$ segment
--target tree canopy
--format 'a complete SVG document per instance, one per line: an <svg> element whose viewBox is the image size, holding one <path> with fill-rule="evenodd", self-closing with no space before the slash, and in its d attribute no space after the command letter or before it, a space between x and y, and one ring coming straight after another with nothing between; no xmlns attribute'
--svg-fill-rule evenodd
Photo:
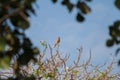
<svg viewBox="0 0 120 80"><path fill-rule="evenodd" d="M36 46L35 48L33 45L29 38L28 38L24 32L26 32L24 31L30 27L30 23L28 19L29 15L30 16L29 12L33 12L31 13L35 14L35 12L32 6L32 4L37 0L0 0L0 64L0 68L4 68L9 67L12 60L15 59L17 63L13 62L13 64L18 65L15 68L15 72L18 73L19 66L24 65L26 65L31 59L35 60L34 56L39 53L39 51Z"/></svg>

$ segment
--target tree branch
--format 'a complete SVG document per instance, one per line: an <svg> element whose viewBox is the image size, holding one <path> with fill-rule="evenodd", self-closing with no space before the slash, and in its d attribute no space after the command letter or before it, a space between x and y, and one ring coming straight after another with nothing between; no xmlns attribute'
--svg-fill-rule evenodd
<svg viewBox="0 0 120 80"><path fill-rule="evenodd" d="M4 16L1 18L0 19L0 24L8 18L12 16L14 16L14 14L16 14L20 12L22 10L23 10L24 7L21 7L16 9L11 13L9 13Z"/></svg>

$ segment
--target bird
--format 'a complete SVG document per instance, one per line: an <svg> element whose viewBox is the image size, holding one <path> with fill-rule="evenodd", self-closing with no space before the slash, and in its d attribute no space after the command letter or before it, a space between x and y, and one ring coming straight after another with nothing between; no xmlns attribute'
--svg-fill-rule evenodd
<svg viewBox="0 0 120 80"><path fill-rule="evenodd" d="M58 44L59 46L60 41L60 37L59 36L56 40L54 45L53 46L54 49Z"/></svg>

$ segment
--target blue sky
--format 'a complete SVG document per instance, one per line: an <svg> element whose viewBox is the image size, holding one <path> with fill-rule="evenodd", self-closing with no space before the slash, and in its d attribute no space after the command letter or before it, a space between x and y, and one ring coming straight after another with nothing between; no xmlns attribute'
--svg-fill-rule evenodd
<svg viewBox="0 0 120 80"><path fill-rule="evenodd" d="M106 44L106 40L111 37L109 37L109 33L108 26L113 24L113 22L119 19L120 19L120 13L119 15L120 11L114 6L114 1L112 0L107 1L103 0L94 0L88 4L91 8L92 10L90 14L86 15L85 16L86 20L82 23L78 23L75 18L76 13L77 15L77 10L73 10L72 14L68 12L67 8L59 3L53 5L53 3L49 0L37 0L36 4L40 7L38 8L34 5L36 11L36 15L37 16L33 15L30 17L31 27L26 31L28 38L29 36L36 47L37 45L40 49L41 48L40 44L40 40L44 40L50 44L51 45L53 45L56 38L59 36L61 37L60 50L62 52L71 54L70 55L70 60L75 60L78 54L77 55L78 52L76 48L83 47L83 50L82 59L85 60L89 57L89 53L91 49L92 55L92 63L95 64L104 64L104 63L109 61L110 60L110 56L111 52L113 55L118 46L115 46L111 48L106 47L105 42Z"/></svg>

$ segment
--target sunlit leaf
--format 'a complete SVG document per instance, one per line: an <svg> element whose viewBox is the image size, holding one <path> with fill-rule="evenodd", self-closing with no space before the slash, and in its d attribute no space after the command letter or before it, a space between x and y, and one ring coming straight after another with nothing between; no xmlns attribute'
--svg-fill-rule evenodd
<svg viewBox="0 0 120 80"><path fill-rule="evenodd" d="M48 74L44 74L43 77L43 78L47 79L48 78Z"/></svg>
<svg viewBox="0 0 120 80"><path fill-rule="evenodd" d="M74 6L73 3L72 3L68 0L63 0L61 4L66 6L70 13L72 11Z"/></svg>
<svg viewBox="0 0 120 80"><path fill-rule="evenodd" d="M48 77L55 77L55 76L54 72L49 72L48 75Z"/></svg>
<svg viewBox="0 0 120 80"><path fill-rule="evenodd" d="M116 77L116 75L114 74L110 76L111 79Z"/></svg>
<svg viewBox="0 0 120 80"><path fill-rule="evenodd" d="M18 63L15 59L13 66L12 65L13 69L17 69L19 66L18 67Z"/></svg>
<svg viewBox="0 0 120 80"><path fill-rule="evenodd" d="M34 54L38 54L39 52L38 48L34 48L33 51Z"/></svg>
<svg viewBox="0 0 120 80"><path fill-rule="evenodd" d="M97 80L94 78L90 78L87 80Z"/></svg>
<svg viewBox="0 0 120 80"><path fill-rule="evenodd" d="M2 52L4 50L6 43L2 36L0 36L0 52Z"/></svg>
<svg viewBox="0 0 120 80"><path fill-rule="evenodd" d="M4 58L0 58L0 68L6 69L7 68L10 66L10 58L7 56L2 57Z"/></svg>
<svg viewBox="0 0 120 80"><path fill-rule="evenodd" d="M12 51L13 49L14 48L10 47L9 46L8 51Z"/></svg>
<svg viewBox="0 0 120 80"><path fill-rule="evenodd" d="M91 9L88 7L86 3L82 2L79 1L77 4L77 8L81 10L82 13L86 14L90 13Z"/></svg>
<svg viewBox="0 0 120 80"><path fill-rule="evenodd" d="M45 41L43 40L40 41L40 42L43 47L47 45Z"/></svg>
<svg viewBox="0 0 120 80"><path fill-rule="evenodd" d="M80 71L77 70L74 70L73 73L76 74Z"/></svg>
<svg viewBox="0 0 120 80"><path fill-rule="evenodd" d="M45 63L42 62L37 63L41 66Z"/></svg>

